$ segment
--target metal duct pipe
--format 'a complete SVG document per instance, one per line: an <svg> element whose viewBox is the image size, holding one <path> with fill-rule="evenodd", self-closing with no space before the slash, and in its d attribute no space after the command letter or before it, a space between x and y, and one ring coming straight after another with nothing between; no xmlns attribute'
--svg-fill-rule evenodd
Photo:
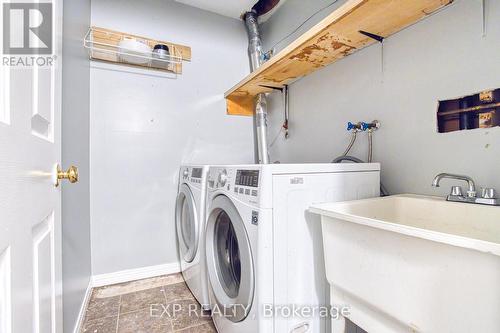
<svg viewBox="0 0 500 333"><path fill-rule="evenodd" d="M258 163L261 164L269 164L269 155L267 141L267 102L265 94L259 94L256 99L254 119L254 131L257 139ZM263 56L262 43L258 23L258 17L256 11L252 10L244 14L244 20L249 40L248 53L250 63L250 67L252 72L260 67L263 62Z"/></svg>
<svg viewBox="0 0 500 333"><path fill-rule="evenodd" d="M252 72L258 68L263 62L262 53L263 55L262 43L259 30L257 13L253 10L245 13L244 18L249 43L248 48L248 54L250 62L250 67Z"/></svg>

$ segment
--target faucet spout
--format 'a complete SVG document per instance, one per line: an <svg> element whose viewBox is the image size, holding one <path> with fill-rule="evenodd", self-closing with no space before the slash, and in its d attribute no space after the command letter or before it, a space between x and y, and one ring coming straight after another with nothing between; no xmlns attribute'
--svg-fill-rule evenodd
<svg viewBox="0 0 500 333"><path fill-rule="evenodd" d="M470 177L469 176L453 174L445 173L439 173L434 179L432 185L434 187L440 187L440 181L445 178L451 179L460 180L467 182L468 186L468 192L467 192L470 197L475 197L476 195L476 188L474 180Z"/></svg>

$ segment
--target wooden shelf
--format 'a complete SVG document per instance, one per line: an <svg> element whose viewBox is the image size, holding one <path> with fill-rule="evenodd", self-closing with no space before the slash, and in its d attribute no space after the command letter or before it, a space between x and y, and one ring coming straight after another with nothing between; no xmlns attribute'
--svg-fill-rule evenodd
<svg viewBox="0 0 500 333"><path fill-rule="evenodd" d="M438 10L450 4L454 0L349 0L323 20L248 76L225 94L228 114L237 115L252 115L254 111L254 100L256 95L273 91L270 87L279 88L353 53L376 42L359 31L365 31L385 38L415 23Z"/></svg>
<svg viewBox="0 0 500 333"><path fill-rule="evenodd" d="M166 71L178 74L182 74L182 61L191 61L191 49L190 47L173 43L130 34L97 27L91 27L84 40L84 45L89 51L89 56L91 59L108 62L125 64L129 66L144 67L155 70ZM155 45L160 44L167 45L169 49L170 55L164 60L156 58L152 52L137 55L137 53L129 53L120 49L120 42L125 39L132 39L139 40L148 45L152 50ZM132 58L136 57L148 62L139 64L127 62L122 59L124 55Z"/></svg>

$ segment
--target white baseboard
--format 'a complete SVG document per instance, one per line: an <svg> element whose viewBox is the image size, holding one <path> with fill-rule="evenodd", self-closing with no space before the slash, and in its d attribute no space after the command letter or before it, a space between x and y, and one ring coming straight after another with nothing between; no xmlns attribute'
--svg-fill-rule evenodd
<svg viewBox="0 0 500 333"><path fill-rule="evenodd" d="M180 272L180 265L178 262L166 264L126 270L110 273L95 275L92 278L92 283L93 287L98 287L131 281L148 278L164 275L172 274Z"/></svg>
<svg viewBox="0 0 500 333"><path fill-rule="evenodd" d="M90 277L89 281L81 307L78 316L76 324L74 329L74 333L78 333L81 332L82 327L86 309L89 302L93 286L93 279L91 278Z"/></svg>

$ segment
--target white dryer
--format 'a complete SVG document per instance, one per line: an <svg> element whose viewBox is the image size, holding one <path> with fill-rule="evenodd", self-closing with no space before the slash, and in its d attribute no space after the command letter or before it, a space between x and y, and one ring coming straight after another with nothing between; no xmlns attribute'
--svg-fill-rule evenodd
<svg viewBox="0 0 500 333"><path fill-rule="evenodd" d="M204 310L209 310L208 285L208 279L206 271L205 252L205 224L206 202L207 187L206 178L209 167L198 165L185 165L180 167L179 184L179 188L176 203L175 217L181 268L182 274L189 288Z"/></svg>
<svg viewBox="0 0 500 333"><path fill-rule="evenodd" d="M214 321L219 333L330 333L331 322L329 317L320 317L319 308L330 306L329 289L325 273L320 218L308 212L310 205L314 203L353 200L379 196L380 178L380 164L288 164L227 166L211 167L207 176L208 188L207 203L206 252L210 302ZM314 314L302 316L287 315L286 311L305 307L317 310Z"/></svg>

